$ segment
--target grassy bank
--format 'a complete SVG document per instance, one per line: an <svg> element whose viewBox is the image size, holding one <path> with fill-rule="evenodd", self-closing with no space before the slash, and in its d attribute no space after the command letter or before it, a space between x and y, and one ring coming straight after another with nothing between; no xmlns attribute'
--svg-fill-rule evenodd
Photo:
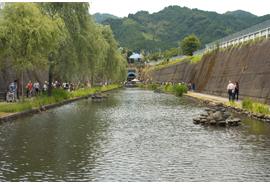
<svg viewBox="0 0 270 185"><path fill-rule="evenodd" d="M177 59L170 61L165 61L150 68L150 70L159 70L173 65L183 62L191 62L189 63L194 64L200 62L203 56L204 55L195 55L193 56L187 56L183 58Z"/></svg>
<svg viewBox="0 0 270 185"><path fill-rule="evenodd" d="M4 113L13 113L25 111L40 107L41 106L53 104L61 102L65 100L67 100L85 96L93 94L97 92L102 92L118 88L121 86L117 85L113 84L115 85L110 85L102 87L86 88L79 89L71 92L66 91L62 89L55 89L52 91L52 95L53 96L49 97L46 95L42 95L28 99L25 99L25 101L13 103L5 103L7 102L0 103L0 116L2 115L3 117Z"/></svg>
<svg viewBox="0 0 270 185"><path fill-rule="evenodd" d="M261 103L257 101L253 100L249 98L245 98L241 103L233 102L228 102L227 105L234 107L236 107L253 113L266 115L270 115L270 109L269 105Z"/></svg>
<svg viewBox="0 0 270 185"><path fill-rule="evenodd" d="M248 98L242 101L242 108L249 111L254 113L258 113L266 115L270 115L270 109L269 105L263 104L261 103Z"/></svg>
<svg viewBox="0 0 270 185"><path fill-rule="evenodd" d="M153 83L151 84L140 84L139 87L142 88L155 91L170 93L180 97L184 94L187 93L188 89L186 85L182 84L177 84L173 85L171 84L161 85Z"/></svg>

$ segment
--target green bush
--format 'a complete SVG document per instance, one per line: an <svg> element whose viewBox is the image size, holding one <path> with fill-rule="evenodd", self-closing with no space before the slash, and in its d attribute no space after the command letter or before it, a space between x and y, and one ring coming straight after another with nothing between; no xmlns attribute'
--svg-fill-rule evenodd
<svg viewBox="0 0 270 185"><path fill-rule="evenodd" d="M174 92L176 95L177 96L181 96L185 93L187 93L188 89L186 85L178 84L173 86Z"/></svg>

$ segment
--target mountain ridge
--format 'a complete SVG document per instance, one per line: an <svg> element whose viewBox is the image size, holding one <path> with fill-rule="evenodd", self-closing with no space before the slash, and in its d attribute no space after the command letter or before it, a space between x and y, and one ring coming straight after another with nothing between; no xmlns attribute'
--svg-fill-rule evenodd
<svg viewBox="0 0 270 185"><path fill-rule="evenodd" d="M142 49L148 51L153 51L164 50L178 46L178 42L188 35L194 33L200 38L203 47L206 44L231 34L267 20L270 19L270 15L258 16L252 14L241 10L234 11L221 14L211 11L205 11L197 9L191 9L186 7L174 6L169 6L158 12L152 13L152 14L146 11L139 11L134 14L130 14L126 17L117 19L107 19L101 24L110 25L116 38L122 47L126 47L134 50L138 50Z"/></svg>
<svg viewBox="0 0 270 185"><path fill-rule="evenodd" d="M120 18L116 16L108 13L96 13L92 15L94 19L97 23L101 23L108 19L118 19Z"/></svg>

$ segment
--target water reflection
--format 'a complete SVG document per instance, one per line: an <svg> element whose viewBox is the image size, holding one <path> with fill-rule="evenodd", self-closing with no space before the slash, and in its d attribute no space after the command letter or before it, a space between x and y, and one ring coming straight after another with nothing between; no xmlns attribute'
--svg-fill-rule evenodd
<svg viewBox="0 0 270 185"><path fill-rule="evenodd" d="M113 92L108 100L96 104L90 100L85 100L71 104L37 115L6 124L0 125L0 181L7 181L268 181L270 172L270 128L268 124L258 122L245 118L243 126L229 129L210 127L204 127L192 124L192 118L203 112L203 108L191 100L164 94L156 94L152 92L135 89L127 89Z"/></svg>

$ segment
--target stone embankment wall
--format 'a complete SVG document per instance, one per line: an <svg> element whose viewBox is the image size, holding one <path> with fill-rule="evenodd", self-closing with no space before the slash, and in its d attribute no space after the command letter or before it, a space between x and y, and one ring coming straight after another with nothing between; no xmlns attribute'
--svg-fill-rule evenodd
<svg viewBox="0 0 270 185"><path fill-rule="evenodd" d="M240 47L231 48L224 51L215 51L209 54L206 54L198 64L191 64L188 62L183 62L157 71L153 71L145 75L143 79L151 79L155 82L194 82L198 92L206 93L221 96L227 96L226 86L227 86L229 80L234 81L238 81L240 86L240 98L247 97L251 97L266 103L270 103L270 40L266 40L259 43L248 45L243 45Z"/></svg>

